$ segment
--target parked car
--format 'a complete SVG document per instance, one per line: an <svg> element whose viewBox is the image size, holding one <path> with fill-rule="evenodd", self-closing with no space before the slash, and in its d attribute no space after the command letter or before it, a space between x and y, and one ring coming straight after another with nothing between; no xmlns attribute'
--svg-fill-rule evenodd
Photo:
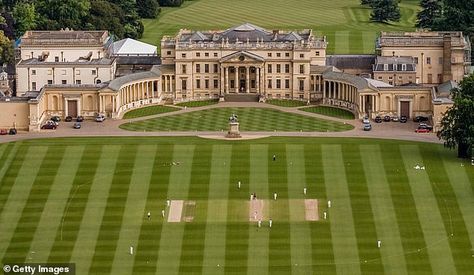
<svg viewBox="0 0 474 275"><path fill-rule="evenodd" d="M386 122L390 122L391 121L391 117L389 115L385 115L387 116L384 116L383 121Z"/></svg>
<svg viewBox="0 0 474 275"><path fill-rule="evenodd" d="M399 117L397 116L392 116L391 119L392 122L398 122L399 121Z"/></svg>
<svg viewBox="0 0 474 275"><path fill-rule="evenodd" d="M73 128L76 129L80 129L81 127L81 123L77 122L75 124L74 122Z"/></svg>
<svg viewBox="0 0 474 275"><path fill-rule="evenodd" d="M17 130L14 128L10 128L9 131L9 135L16 135L17 134Z"/></svg>
<svg viewBox="0 0 474 275"><path fill-rule="evenodd" d="M59 122L53 120L49 120L45 122L47 123L45 124L50 124L55 126L58 127L59 126Z"/></svg>
<svg viewBox="0 0 474 275"><path fill-rule="evenodd" d="M428 117L422 116L415 116L413 119L414 122L421 122L428 121L429 119Z"/></svg>
<svg viewBox="0 0 474 275"><path fill-rule="evenodd" d="M78 116L76 119L77 122L83 122L84 121L84 117L82 116Z"/></svg>
<svg viewBox="0 0 474 275"><path fill-rule="evenodd" d="M8 133L7 129L0 129L0 135L7 135Z"/></svg>
<svg viewBox="0 0 474 275"><path fill-rule="evenodd" d="M372 127L370 123L368 124L364 124L363 130L365 131L369 131L373 128Z"/></svg>
<svg viewBox="0 0 474 275"><path fill-rule="evenodd" d="M105 120L105 116L100 114L99 114L95 117L95 121L98 122L103 122Z"/></svg>
<svg viewBox="0 0 474 275"><path fill-rule="evenodd" d="M428 133L432 130L425 128L418 128L414 131L417 133Z"/></svg>
<svg viewBox="0 0 474 275"><path fill-rule="evenodd" d="M43 125L42 124L41 129L50 129L54 130L58 127L54 124L50 123L47 123Z"/></svg>
<svg viewBox="0 0 474 275"><path fill-rule="evenodd" d="M365 124L370 124L370 121L368 117L364 117L362 121L364 125Z"/></svg>
<svg viewBox="0 0 474 275"><path fill-rule="evenodd" d="M382 121L382 117L380 116L376 116L374 120L376 123L381 123Z"/></svg>
<svg viewBox="0 0 474 275"><path fill-rule="evenodd" d="M66 122L71 122L72 120L72 116L67 116L65 119Z"/></svg>
<svg viewBox="0 0 474 275"><path fill-rule="evenodd" d="M58 116L54 116L49 119L55 122L60 122L61 120L62 119Z"/></svg>
<svg viewBox="0 0 474 275"><path fill-rule="evenodd" d="M401 124L402 123L406 123L408 119L407 116L401 116L400 119Z"/></svg>
<svg viewBox="0 0 474 275"><path fill-rule="evenodd" d="M425 123L420 123L418 127L418 129L424 128L427 129L432 130L433 128L434 127Z"/></svg>

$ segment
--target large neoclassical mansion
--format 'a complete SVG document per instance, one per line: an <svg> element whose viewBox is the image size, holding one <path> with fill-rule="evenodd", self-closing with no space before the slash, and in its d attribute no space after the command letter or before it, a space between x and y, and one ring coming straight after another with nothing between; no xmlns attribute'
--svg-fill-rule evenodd
<svg viewBox="0 0 474 275"><path fill-rule="evenodd" d="M161 41L161 57L157 53L156 47L130 39L114 41L107 31L29 31L18 41L16 73L16 97L4 97L0 99L2 111L0 126L9 127L13 121L18 128L37 130L43 121L53 115L91 117L100 113L112 118L119 118L128 110L150 104L170 104L184 101L214 98L226 101L264 101L268 99L296 99L311 103L335 106L350 110L358 116L384 114L413 116L418 115L432 115L436 124L440 115L451 103L448 91L470 71L470 43L460 32L432 32L382 33L376 42L376 54L361 56L326 56L326 49L329 42L325 37L318 37L310 30L291 31L269 30L247 23L226 30L204 31L180 30L175 37L163 37Z"/></svg>

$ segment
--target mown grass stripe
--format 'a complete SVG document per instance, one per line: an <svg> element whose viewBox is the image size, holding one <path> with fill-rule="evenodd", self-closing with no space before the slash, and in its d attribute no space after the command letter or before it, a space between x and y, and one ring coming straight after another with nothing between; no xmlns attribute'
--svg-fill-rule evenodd
<svg viewBox="0 0 474 275"><path fill-rule="evenodd" d="M149 188L157 147L156 145L142 145L137 148L136 158L129 184L129 191L127 196L121 225L115 253L111 267L111 274L131 274L133 266L133 258L129 254L129 247L132 246L136 247L138 242L140 230L143 222L148 222L145 208L147 192ZM162 219L158 209L154 209L152 219Z"/></svg>
<svg viewBox="0 0 474 275"><path fill-rule="evenodd" d="M249 226L247 208L241 203L248 200L251 190L249 190L249 184L243 184L240 192L234 192L235 186L229 184L229 190L227 215L228 219L226 230L226 241L225 264L224 270L225 274L234 273L244 273L248 270L246 266L241 263L248 263L248 250ZM232 145L232 151L230 177L230 183L236 183L240 180L243 183L250 183L250 148L248 144L236 143Z"/></svg>
<svg viewBox="0 0 474 275"><path fill-rule="evenodd" d="M46 262L47 260L54 241L55 235L60 225L63 213L67 203L69 194L82 157L83 156L84 146L67 146L64 156L58 170L61 173L56 173L42 213L30 247L30 251L35 252L33 260L36 262Z"/></svg>
<svg viewBox="0 0 474 275"><path fill-rule="evenodd" d="M167 274L171 275L179 273L179 269L185 224L181 223L169 223L165 220L161 232L159 255L158 253L156 274ZM173 162L181 162L180 166L176 165L171 168L167 199L175 200L182 200L187 198L191 180L191 175L195 145L175 145L173 156Z"/></svg>
<svg viewBox="0 0 474 275"><path fill-rule="evenodd" d="M304 199L316 199L308 194L305 196L303 192L303 188L308 188L305 170L305 157L304 145L297 145L289 144L286 149L287 161L288 189L289 197L295 201L297 200L299 204L290 203L289 207L290 217L290 232L291 258L292 274L312 274L312 255L310 222L298 220L298 217L305 216L305 212Z"/></svg>
<svg viewBox="0 0 474 275"><path fill-rule="evenodd" d="M174 145L159 145L154 153L155 155L150 183L146 201L145 211L154 211L159 215L160 209L166 208L166 201L168 190L171 167ZM154 274L156 270L156 265L160 248L160 236L164 220L159 218L154 218L147 222L143 222L141 226L139 238L134 259L133 270L133 274Z"/></svg>
<svg viewBox="0 0 474 275"><path fill-rule="evenodd" d="M472 272L472 266L469 264L473 262L472 253L467 253L471 248L470 240L466 226L466 222L469 222L473 220L464 220L462 212L451 183L444 165L442 165L442 157L449 158L453 156L449 154L444 155L440 149L443 147L434 148L432 146L421 144L419 147L423 162L429 171L427 174L431 183L431 187L438 205L442 220L443 218L444 227L450 237L448 240L457 274L468 274ZM457 169L462 168L458 166Z"/></svg>
<svg viewBox="0 0 474 275"><path fill-rule="evenodd" d="M394 145L381 146L382 159L386 176L388 181L396 215L405 256L406 263L409 274L432 273L428 255L425 250L420 249L427 246L425 241L417 212L414 206L415 202L408 180L407 171L405 170L399 146Z"/></svg>
<svg viewBox="0 0 474 275"><path fill-rule="evenodd" d="M443 158L444 171L446 171L448 178L456 197L463 218L465 223L467 232L469 237L471 248L474 248L474 193L471 187L473 182L469 179L466 169L474 170L467 165L471 165L463 161L459 161L455 159L450 155ZM457 229L455 229L455 239L457 239ZM474 254L474 250L470 253Z"/></svg>
<svg viewBox="0 0 474 275"><path fill-rule="evenodd" d="M254 222L250 222L249 227L247 270L247 274L261 274L263 275L268 274L269 254L269 237L268 220L262 220L263 227L258 229L258 225ZM250 147L250 177L248 182L250 193L256 193L258 199L263 199L266 203L264 207L267 209L263 212L269 213L269 199L268 164L268 145L264 144L252 145ZM247 212L247 223L248 221L248 210ZM247 205L249 198L245 202Z"/></svg>
<svg viewBox="0 0 474 275"><path fill-rule="evenodd" d="M122 146L118 155L115 168L113 174L112 183L109 190L99 232L95 246L94 253L88 274L100 273L105 274L110 273L114 255L116 251L121 225L122 227L123 216L129 191L131 178L136 164L137 156L138 147L135 144L131 146ZM122 252L127 253L126 250Z"/></svg>
<svg viewBox="0 0 474 275"><path fill-rule="evenodd" d="M286 148L285 144L270 144L268 148L268 156L276 155L276 161L268 160L268 170L269 192L268 197L272 198L275 191L278 195L277 201L271 200L269 217L273 219L273 226L270 230L269 249L269 274L287 274L291 272L291 258L290 235L289 206L289 202L287 170Z"/></svg>
<svg viewBox="0 0 474 275"><path fill-rule="evenodd" d="M436 200L428 177L425 171L421 170L415 170L414 166L419 165L424 166L423 160L419 151L418 145L401 145L400 150L408 178L408 182L411 188L413 196L416 198L415 203L416 208L427 246L419 249L427 250L432 268L433 274L455 274L456 272L451 250L448 239L450 237L444 226Z"/></svg>
<svg viewBox="0 0 474 275"><path fill-rule="evenodd" d="M188 200L195 201L194 217L192 222L186 222L184 230L179 269L179 274L188 273L198 273L202 271L202 267L204 252L205 239L207 210L206 204L200 203L202 201L207 199L209 195L209 187L211 167L212 145L203 145L195 148L191 176L191 181L188 193Z"/></svg>
<svg viewBox="0 0 474 275"><path fill-rule="evenodd" d="M7 250L6 250L3 262L7 262L11 263L18 262L24 262L33 259L33 255L28 251L36 229L38 222L49 192L52 181L52 177L57 173L57 170L64 154L64 147L58 146L48 147L45 155L40 165L30 190L23 190L28 196L25 201L24 207L18 214L20 218L12 236Z"/></svg>
<svg viewBox="0 0 474 275"><path fill-rule="evenodd" d="M13 148L5 161L5 164L1 170L0 168L0 216L1 214L10 194L13 185L20 170L22 164L25 159L27 152L28 146L21 146L16 142Z"/></svg>
<svg viewBox="0 0 474 275"><path fill-rule="evenodd" d="M11 190L0 215L0 236L0 259L6 257L5 253L13 235L16 227L21 216L19 213L23 211L26 201L34 182L47 151L48 147L44 146L33 146L27 148L26 155L29 157L20 164L15 165L15 169L19 169L18 173L11 184Z"/></svg>
<svg viewBox="0 0 474 275"><path fill-rule="evenodd" d="M76 241L86 205L88 200L89 193L93 180L95 176L98 164L101 158L102 146L98 145L86 145L76 174L74 178L73 185L67 197L68 198L66 206L62 214L61 223L57 229L52 248L48 257L48 262L69 262Z"/></svg>
<svg viewBox="0 0 474 275"><path fill-rule="evenodd" d="M336 270L334 262L334 256L332 242L332 236L329 222L326 220L322 220L318 222L310 223L310 227L312 252L313 272L316 274L335 274ZM326 196L325 177L322 157L321 144L304 144L305 154L304 153L305 164L305 170L308 187L307 194L318 199L319 201L319 207L323 207L326 202L327 194Z"/></svg>
<svg viewBox="0 0 474 275"><path fill-rule="evenodd" d="M91 265L93 259L94 253L91 252L96 250L97 239L101 231L101 224L109 195L109 191L116 171L116 166L122 146L108 145L103 148L100 156L100 160L91 182L84 182L85 186L77 187L78 188L86 187L85 185L90 185L90 191L87 197L83 198L78 192L78 200L85 204L85 208L83 213L80 217L76 216L75 209L71 208L67 209L65 215L65 219L71 218L71 220L79 219L80 223L79 228L70 233L76 234L75 244L72 251L71 262L76 263L76 271L80 274L87 274ZM69 231L66 227L62 230Z"/></svg>
<svg viewBox="0 0 474 275"><path fill-rule="evenodd" d="M383 164L379 145L360 145L360 155L366 177L369 197L373 212L377 239L381 240L383 244L380 250L381 258L384 268L384 272L388 274L395 274L404 275L408 274L406 264L405 257L394 207L386 174ZM373 247L376 244L372 242ZM377 258L372 260L378 261Z"/></svg>
<svg viewBox="0 0 474 275"><path fill-rule="evenodd" d="M229 189L229 185L235 185L235 192L238 191L235 183L229 183L230 173L230 163L232 146L228 145L214 145L212 148L212 154L209 187L206 228L204 240L204 253L202 267L202 274L224 274L225 251L226 239L227 204L227 200Z"/></svg>
<svg viewBox="0 0 474 275"><path fill-rule="evenodd" d="M359 255L361 262L361 270L363 274L368 274L383 273L384 269L381 260L380 250L376 248L377 234L374 222L373 210L368 191L366 176L362 165L361 154L359 147L352 144L344 144L342 147L342 157L343 157L351 204L358 249Z"/></svg>
<svg viewBox="0 0 474 275"><path fill-rule="evenodd" d="M333 248L337 274L361 274L360 260L357 248L357 243L349 191L348 189L341 149L341 145L322 145L322 151L324 172L327 196L327 200L331 200L331 207L328 211L328 217L331 228Z"/></svg>

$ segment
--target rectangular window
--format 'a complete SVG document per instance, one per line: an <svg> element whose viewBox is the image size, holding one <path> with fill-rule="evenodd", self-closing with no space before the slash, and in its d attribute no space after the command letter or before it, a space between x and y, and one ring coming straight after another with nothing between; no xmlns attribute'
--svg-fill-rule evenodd
<svg viewBox="0 0 474 275"><path fill-rule="evenodd" d="M304 58L304 54L300 54L300 58Z"/></svg>
<svg viewBox="0 0 474 275"><path fill-rule="evenodd" d="M196 73L200 73L200 64L196 64Z"/></svg>
<svg viewBox="0 0 474 275"><path fill-rule="evenodd" d="M171 55L171 51L167 51L167 55Z"/></svg>
<svg viewBox="0 0 474 275"><path fill-rule="evenodd" d="M62 84L65 85L67 84L67 80L62 80Z"/></svg>
<svg viewBox="0 0 474 275"><path fill-rule="evenodd" d="M196 52L196 57L200 57L200 52Z"/></svg>
<svg viewBox="0 0 474 275"><path fill-rule="evenodd" d="M276 67L276 71L277 73L281 73L281 64L277 64Z"/></svg>
<svg viewBox="0 0 474 275"><path fill-rule="evenodd" d="M287 51L285 54L285 57L289 57L290 55L289 51L288 53Z"/></svg>
<svg viewBox="0 0 474 275"><path fill-rule="evenodd" d="M214 55L213 53L214 57L218 57L218 53L214 53Z"/></svg>
<svg viewBox="0 0 474 275"><path fill-rule="evenodd" d="M182 55L182 58L186 58L186 53L182 53L181 57Z"/></svg>
<svg viewBox="0 0 474 275"><path fill-rule="evenodd" d="M277 89L281 89L281 79L276 79L276 87Z"/></svg>
<svg viewBox="0 0 474 275"><path fill-rule="evenodd" d="M235 81L234 80L230 80L230 88L234 89L235 87Z"/></svg>
<svg viewBox="0 0 474 275"><path fill-rule="evenodd" d="M182 79L181 84L182 91L186 91L187 89L187 80L186 79Z"/></svg>
<svg viewBox="0 0 474 275"><path fill-rule="evenodd" d="M270 79L268 79L268 88L271 89L272 87L272 80Z"/></svg>
<svg viewBox="0 0 474 275"><path fill-rule="evenodd" d="M218 73L219 72L218 68L218 64L213 64L213 71L214 73Z"/></svg>
<svg viewBox="0 0 474 275"><path fill-rule="evenodd" d="M209 64L205 64L205 73L209 73Z"/></svg>
<svg viewBox="0 0 474 275"><path fill-rule="evenodd" d="M429 74L427 75L428 79L428 84L432 84L433 80L432 78L432 74Z"/></svg>
<svg viewBox="0 0 474 275"><path fill-rule="evenodd" d="M268 67L267 70L268 73L272 73L272 66L273 65L269 64L266 66Z"/></svg>
<svg viewBox="0 0 474 275"><path fill-rule="evenodd" d="M209 53L207 52L205 52L205 57L209 57Z"/></svg>
<svg viewBox="0 0 474 275"><path fill-rule="evenodd" d="M182 74L186 74L187 72L186 67L187 66L183 64L182 67Z"/></svg>
<svg viewBox="0 0 474 275"><path fill-rule="evenodd" d="M215 78L213 82L214 84L214 88L217 89L218 87L218 80L216 79Z"/></svg>
<svg viewBox="0 0 474 275"><path fill-rule="evenodd" d="M76 80L76 84L79 85L81 85L81 80Z"/></svg>
<svg viewBox="0 0 474 275"><path fill-rule="evenodd" d="M290 65L289 64L285 64L285 73L289 73L290 71Z"/></svg>
<svg viewBox="0 0 474 275"><path fill-rule="evenodd" d="M290 88L290 80L289 79L285 79L285 88L288 89Z"/></svg>
<svg viewBox="0 0 474 275"><path fill-rule="evenodd" d="M299 80L299 91L304 91L304 80Z"/></svg>
<svg viewBox="0 0 474 275"><path fill-rule="evenodd" d="M320 52L318 51L315 52L316 56L320 56Z"/></svg>
<svg viewBox="0 0 474 275"><path fill-rule="evenodd" d="M37 85L36 87L36 82L32 82L31 85L32 83L31 87L32 85L32 91L36 91Z"/></svg>
<svg viewBox="0 0 474 275"><path fill-rule="evenodd" d="M268 57L272 57L272 53L268 53L268 55L267 53Z"/></svg>
<svg viewBox="0 0 474 275"><path fill-rule="evenodd" d="M53 81L52 80L48 80L47 83L48 85L52 85L53 83Z"/></svg>
<svg viewBox="0 0 474 275"><path fill-rule="evenodd" d="M414 57L414 63L417 64L418 64L418 57Z"/></svg>
<svg viewBox="0 0 474 275"><path fill-rule="evenodd" d="M299 69L300 73L300 74L304 74L305 69L304 71L304 66L302 63L300 66L300 71Z"/></svg>
<svg viewBox="0 0 474 275"><path fill-rule="evenodd" d="M196 82L196 88L199 89L201 88L200 85L201 87L200 83L201 85L200 79L197 79Z"/></svg>
<svg viewBox="0 0 474 275"><path fill-rule="evenodd" d="M59 57L57 55L55 58L55 62L59 62Z"/></svg>
<svg viewBox="0 0 474 275"><path fill-rule="evenodd" d="M33 72L30 74L35 75L36 75L36 70L32 70L31 72Z"/></svg>
<svg viewBox="0 0 474 275"><path fill-rule="evenodd" d="M426 64L431 64L431 59L432 58L428 57L426 59Z"/></svg>
<svg viewBox="0 0 474 275"><path fill-rule="evenodd" d="M281 57L281 53L276 53L277 58L278 57Z"/></svg>
<svg viewBox="0 0 474 275"><path fill-rule="evenodd" d="M209 89L209 80L207 79L205 79L205 89Z"/></svg>

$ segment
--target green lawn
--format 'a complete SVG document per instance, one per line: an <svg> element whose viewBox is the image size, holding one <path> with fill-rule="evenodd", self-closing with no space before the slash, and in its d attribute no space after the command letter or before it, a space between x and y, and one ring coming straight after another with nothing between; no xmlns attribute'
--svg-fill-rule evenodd
<svg viewBox="0 0 474 275"><path fill-rule="evenodd" d="M238 115L241 131L302 131L306 132L311 131L345 131L353 128L352 125L295 114L283 112L268 108L245 108L216 108L180 114L134 122L121 124L119 128L132 131L220 131L228 129L228 118L233 114Z"/></svg>
<svg viewBox="0 0 474 275"><path fill-rule="evenodd" d="M219 99L210 99L210 100L192 101L184 102L176 104L177 106L188 107L198 107L210 105L217 104L219 101Z"/></svg>
<svg viewBox="0 0 474 275"><path fill-rule="evenodd" d="M298 100L293 100L275 99L270 99L266 100L266 103L273 105L285 107L296 107L305 106L308 104L304 101Z"/></svg>
<svg viewBox="0 0 474 275"><path fill-rule="evenodd" d="M455 152L444 149L441 145L398 141L339 138L272 138L244 141L214 141L190 137L152 138L133 137L117 138L99 138L40 139L0 145L0 258L3 263L44 262L57 263L76 262L76 274L290 274L471 274L474 269L473 253L474 227L474 166L455 158ZM249 194L254 192L263 203L263 224L261 228L249 220ZM303 199L318 199L321 211L327 211L327 220L306 221ZM166 206L166 199L186 201L181 222L169 223L170 208ZM415 165L425 166L425 170L414 170ZM134 255L129 254L129 246L134 246ZM382 241L381 249L376 247L377 239ZM276 201L272 199L274 191L279 195ZM273 219L273 227L269 228L269 218ZM331 208L327 208L327 200L331 200ZM161 210L165 210L165 218L161 217ZM150 210L152 219L145 217Z"/></svg>
<svg viewBox="0 0 474 275"><path fill-rule="evenodd" d="M354 115L352 112L342 109L333 107L325 106L311 106L313 107L300 108L300 110L313 113L321 114L327 116L345 119L354 119Z"/></svg>
<svg viewBox="0 0 474 275"><path fill-rule="evenodd" d="M123 115L123 119L129 119L133 118L142 117L158 114L177 111L181 109L170 106L156 105L154 106L149 106L136 109L127 112Z"/></svg>
<svg viewBox="0 0 474 275"><path fill-rule="evenodd" d="M318 34L327 36L329 42L328 53L333 54L369 54L374 52L374 40L381 30L387 31L414 30L419 0L402 0L400 4L402 16L400 22L392 24L371 23L369 19L371 10L360 5L360 0L261 0L257 1L249 0L194 0L185 2L181 8L162 8L162 12L157 19L148 19L143 21L145 30L142 41L159 46L161 37L165 35L175 35L181 27L196 30L209 30L224 29L247 22L264 27L270 30L279 29L297 30L311 28Z"/></svg>

